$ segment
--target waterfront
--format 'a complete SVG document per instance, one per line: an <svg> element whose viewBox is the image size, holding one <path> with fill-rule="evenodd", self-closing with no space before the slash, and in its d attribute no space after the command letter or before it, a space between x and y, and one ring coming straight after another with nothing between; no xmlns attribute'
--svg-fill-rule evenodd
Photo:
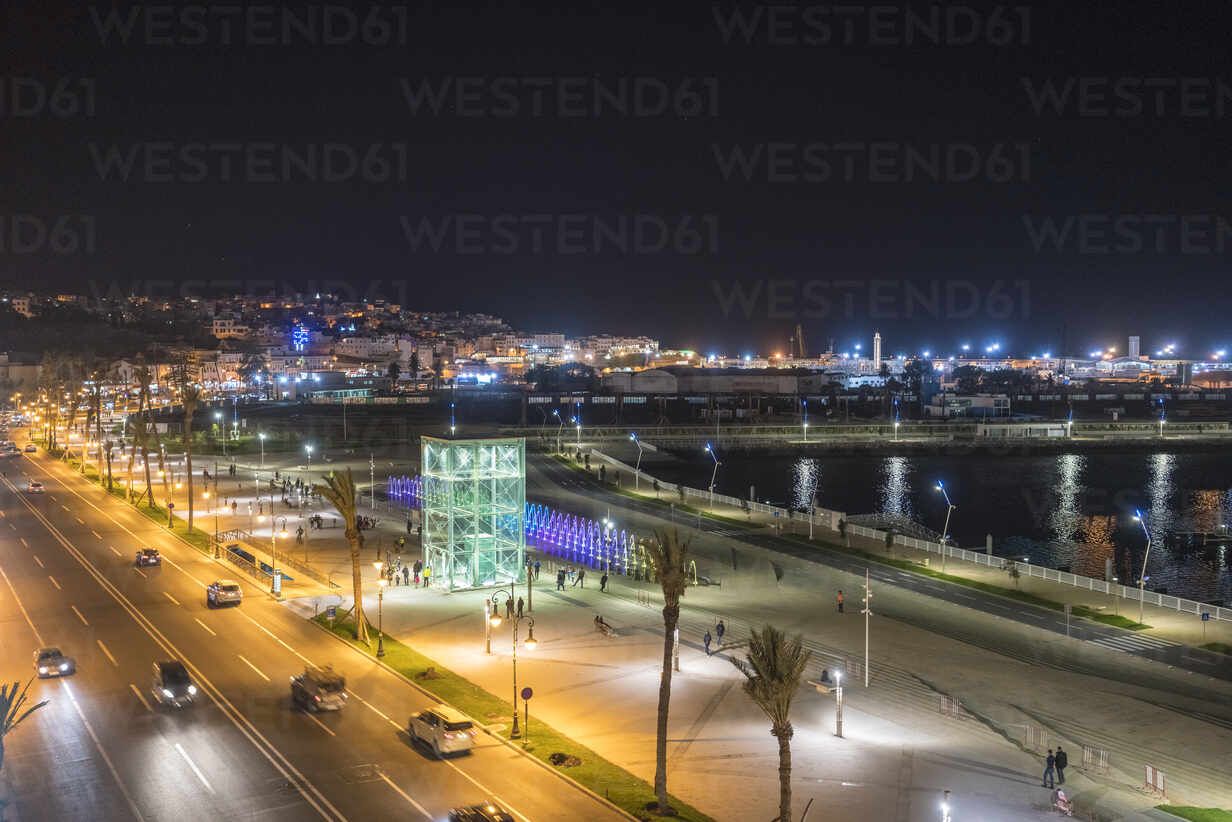
<svg viewBox="0 0 1232 822"><path fill-rule="evenodd" d="M818 505L852 514L880 513L904 516L940 532L945 519L945 502L934 486L942 479L956 508L949 533L961 546L980 550L991 532L996 555L1012 556L1098 578L1104 577L1105 559L1113 559L1113 572L1124 584L1136 584L1146 542L1141 524L1133 519L1135 509L1143 510L1152 539L1147 587L1205 601L1232 602L1232 558L1225 542L1177 539L1177 531L1222 532L1224 524L1232 524L1232 461L1218 455L1161 453L1157 454L1067 454L1044 456L1007 456L766 457L728 456L718 470L717 491L746 498L751 484L760 500L804 508L815 487ZM709 484L711 461L658 460L652 471L661 478L703 488Z"/></svg>

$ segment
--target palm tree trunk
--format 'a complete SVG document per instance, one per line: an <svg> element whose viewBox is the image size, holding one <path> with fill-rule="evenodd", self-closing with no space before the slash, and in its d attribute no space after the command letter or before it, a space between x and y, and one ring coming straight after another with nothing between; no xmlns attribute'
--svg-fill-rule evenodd
<svg viewBox="0 0 1232 822"><path fill-rule="evenodd" d="M133 470L136 453L136 447L134 442L130 446L127 474L127 496L129 504L133 502Z"/></svg>
<svg viewBox="0 0 1232 822"><path fill-rule="evenodd" d="M667 728L671 689L672 667L672 658L679 615L679 603L665 604L663 611L665 631L661 678L659 691L656 742L656 765L654 783L654 790L661 810L668 806L667 785Z"/></svg>
<svg viewBox="0 0 1232 822"><path fill-rule="evenodd" d="M354 599L353 614L356 626L356 639L370 645L362 602L362 584L359 542L357 538L349 541L352 561L353 581L353 595Z"/></svg>
<svg viewBox="0 0 1232 822"><path fill-rule="evenodd" d="M113 485L112 478L112 456L110 448L107 451L106 459L107 463L107 487L108 493L111 493Z"/></svg>
<svg viewBox="0 0 1232 822"><path fill-rule="evenodd" d="M148 448L143 447L142 451L144 466L147 503L148 507L153 508L154 506L152 498L152 488Z"/></svg>
<svg viewBox="0 0 1232 822"><path fill-rule="evenodd" d="M779 822L792 822L791 763L790 741L793 735L793 729L788 725L786 728L775 728L772 732L779 740L780 811L779 816Z"/></svg>

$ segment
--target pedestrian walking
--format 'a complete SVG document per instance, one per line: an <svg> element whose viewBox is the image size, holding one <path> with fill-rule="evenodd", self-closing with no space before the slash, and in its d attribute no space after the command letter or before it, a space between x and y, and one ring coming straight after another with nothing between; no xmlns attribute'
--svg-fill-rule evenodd
<svg viewBox="0 0 1232 822"><path fill-rule="evenodd" d="M580 587L584 588L585 571L583 568L579 568L573 587Z"/></svg>
<svg viewBox="0 0 1232 822"><path fill-rule="evenodd" d="M535 559L534 564L534 576L535 580L538 580L540 576L540 561Z"/></svg>
<svg viewBox="0 0 1232 822"><path fill-rule="evenodd" d="M1068 764L1068 759L1067 754L1059 744L1056 749L1054 765L1056 773L1056 782L1061 785L1065 784L1064 771Z"/></svg>
<svg viewBox="0 0 1232 822"><path fill-rule="evenodd" d="M565 580L565 571L562 569L558 570L557 577L557 585L556 590L564 590Z"/></svg>
<svg viewBox="0 0 1232 822"><path fill-rule="evenodd" d="M836 597L837 607L837 611L840 613L844 613L844 596L841 588L837 593L837 599Z"/></svg>
<svg viewBox="0 0 1232 822"><path fill-rule="evenodd" d="M524 599L520 596L517 601L517 606L516 608L517 616L519 619L523 617L524 603Z"/></svg>
<svg viewBox="0 0 1232 822"><path fill-rule="evenodd" d="M430 577L431 572L430 567L425 566L423 570L423 587L425 588L429 587L429 583Z"/></svg>
<svg viewBox="0 0 1232 822"><path fill-rule="evenodd" d="M412 520L409 517L406 521L406 531L407 535L411 535L413 532Z"/></svg>
<svg viewBox="0 0 1232 822"><path fill-rule="evenodd" d="M709 631L707 631L703 639L706 654L709 656L711 655L711 651L710 646L712 641L712 637Z"/></svg>
<svg viewBox="0 0 1232 822"><path fill-rule="evenodd" d="M716 633L719 645L722 645L725 632L725 626L722 620L723 619L719 619L716 626Z"/></svg>
<svg viewBox="0 0 1232 822"><path fill-rule="evenodd" d="M506 619L511 621L513 619L514 607L514 601L510 598L505 601L506 609Z"/></svg>
<svg viewBox="0 0 1232 822"><path fill-rule="evenodd" d="M402 570L403 582L404 586L409 586L410 572L409 566L404 566Z"/></svg>
<svg viewBox="0 0 1232 822"><path fill-rule="evenodd" d="M1043 774L1042 787L1055 788L1054 778L1055 758L1052 749L1049 749L1046 759L1046 767Z"/></svg>
<svg viewBox="0 0 1232 822"><path fill-rule="evenodd" d="M423 565L422 560L417 560L414 564L413 568L414 576L414 582L417 586L420 581L420 575Z"/></svg>
<svg viewBox="0 0 1232 822"><path fill-rule="evenodd" d="M601 575L600 582L600 591L605 593L607 583L609 578L606 572Z"/></svg>

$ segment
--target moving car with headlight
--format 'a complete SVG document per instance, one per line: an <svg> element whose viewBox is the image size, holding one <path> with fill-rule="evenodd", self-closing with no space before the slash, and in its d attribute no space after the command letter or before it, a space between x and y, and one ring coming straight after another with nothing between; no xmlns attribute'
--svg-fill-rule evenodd
<svg viewBox="0 0 1232 822"><path fill-rule="evenodd" d="M154 662L151 691L158 704L169 705L177 708L192 704L198 692L183 664L177 660Z"/></svg>
<svg viewBox="0 0 1232 822"><path fill-rule="evenodd" d="M39 494L44 493L44 484L38 481L32 480L27 483L27 493Z"/></svg>
<svg viewBox="0 0 1232 822"><path fill-rule="evenodd" d="M207 607L214 607L218 605L231 604L238 606L242 601L242 591L238 583L229 579L220 579L207 586L206 597Z"/></svg>
<svg viewBox="0 0 1232 822"><path fill-rule="evenodd" d="M408 731L412 741L422 742L430 746L438 760L447 754L469 751L474 746L474 738L477 733L472 721L458 711L444 704L439 705L411 716L408 725Z"/></svg>
<svg viewBox="0 0 1232 822"><path fill-rule="evenodd" d="M25 445L24 452L27 453L37 453L37 446L32 443Z"/></svg>
<svg viewBox="0 0 1232 822"><path fill-rule="evenodd" d="M153 548L144 548L136 551L136 558L135 562L137 566L161 566L161 557L158 551Z"/></svg>
<svg viewBox="0 0 1232 822"><path fill-rule="evenodd" d="M305 667L304 674L290 678L292 699L295 705L306 710L316 711L341 710L347 703L346 679L328 666L319 667Z"/></svg>
<svg viewBox="0 0 1232 822"><path fill-rule="evenodd" d="M449 822L514 822L514 817L494 802L487 802L479 805L457 808L450 811Z"/></svg>
<svg viewBox="0 0 1232 822"><path fill-rule="evenodd" d="M34 652L34 666L39 678L55 677L69 675L76 672L75 660L64 656L58 647L43 647Z"/></svg>

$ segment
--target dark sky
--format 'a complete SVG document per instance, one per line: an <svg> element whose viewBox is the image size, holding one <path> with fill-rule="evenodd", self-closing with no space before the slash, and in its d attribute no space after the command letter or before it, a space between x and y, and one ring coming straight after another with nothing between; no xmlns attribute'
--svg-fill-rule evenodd
<svg viewBox="0 0 1232 822"><path fill-rule="evenodd" d="M999 342L1020 352L1087 351L1141 333L1144 351L1175 340L1193 357L1231 344L1226 273L1232 242L1227 203L1232 86L1227 45L1232 13L1224 2L948 4L936 30L929 4L855 6L850 4L571 3L252 5L247 20L224 5L67 6L24 0L3 10L3 246L0 269L5 284L176 292L186 283L238 281L248 289L335 283L425 309L490 310L527 329L653 334L668 344L734 353L783 347L799 321L814 352L833 337L840 351L880 329L889 351ZM1067 100L1058 107L1036 101L1047 83ZM299 33L277 9L316 26L316 33Z"/></svg>

